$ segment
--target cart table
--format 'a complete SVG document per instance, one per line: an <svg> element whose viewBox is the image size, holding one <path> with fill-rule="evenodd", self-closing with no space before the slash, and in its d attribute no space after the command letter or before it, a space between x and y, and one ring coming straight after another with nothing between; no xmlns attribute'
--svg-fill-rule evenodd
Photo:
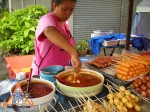
<svg viewBox="0 0 150 112"><path fill-rule="evenodd" d="M110 56L112 56L116 48L119 48L120 54L121 52L121 51L124 47L125 49L125 45L116 45L114 46L102 46L102 47L104 51L104 55L106 56L106 50L104 49L109 48L113 48L110 54Z"/></svg>

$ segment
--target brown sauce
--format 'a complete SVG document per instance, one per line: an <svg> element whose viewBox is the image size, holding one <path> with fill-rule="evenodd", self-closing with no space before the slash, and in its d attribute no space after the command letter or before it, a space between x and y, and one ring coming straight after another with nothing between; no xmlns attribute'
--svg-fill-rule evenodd
<svg viewBox="0 0 150 112"><path fill-rule="evenodd" d="M33 98L37 98L42 97L46 95L47 95L53 91L53 88L50 86L46 84L40 83L30 83L29 90L29 92L32 97ZM21 88L23 91L26 91L27 87L27 83L26 85L22 85Z"/></svg>
<svg viewBox="0 0 150 112"><path fill-rule="evenodd" d="M80 80L80 83L70 83L69 81L69 85L75 87L84 87L93 86L98 84L102 82L101 78L96 76L94 76L90 74L84 73L80 73L81 76L79 80ZM67 81L67 78L71 75L68 75L61 78L66 81Z"/></svg>

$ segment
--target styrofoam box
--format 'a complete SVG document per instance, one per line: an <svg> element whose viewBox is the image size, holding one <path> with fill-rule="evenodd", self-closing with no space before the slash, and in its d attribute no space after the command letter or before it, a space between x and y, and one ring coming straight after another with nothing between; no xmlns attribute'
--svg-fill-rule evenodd
<svg viewBox="0 0 150 112"><path fill-rule="evenodd" d="M97 36L101 36L99 34L91 33L91 38Z"/></svg>
<svg viewBox="0 0 150 112"><path fill-rule="evenodd" d="M112 34L113 32L113 30L95 30L95 32L94 30L92 34L91 32L91 37L100 36L108 34Z"/></svg>
<svg viewBox="0 0 150 112"><path fill-rule="evenodd" d="M126 41L125 39L121 39L123 40L119 40L119 45L125 45Z"/></svg>
<svg viewBox="0 0 150 112"><path fill-rule="evenodd" d="M107 41L103 40L105 41L101 44L104 46L113 46L118 45L119 40L115 40Z"/></svg>
<svg viewBox="0 0 150 112"><path fill-rule="evenodd" d="M94 31L93 32L93 33L101 35L109 34L113 33L113 30L96 30Z"/></svg>

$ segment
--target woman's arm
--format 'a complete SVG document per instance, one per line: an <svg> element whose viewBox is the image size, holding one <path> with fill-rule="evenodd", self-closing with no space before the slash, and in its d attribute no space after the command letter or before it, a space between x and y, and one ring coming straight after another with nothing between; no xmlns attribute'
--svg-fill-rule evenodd
<svg viewBox="0 0 150 112"><path fill-rule="evenodd" d="M71 62L73 66L74 67L76 68L77 66L77 68L81 66L81 62L80 62L78 54L75 48L76 47L74 47L68 42L67 38L64 37L55 27L51 26L50 26L48 27L44 30L44 32L45 36L53 43L66 51L71 55Z"/></svg>
<svg viewBox="0 0 150 112"><path fill-rule="evenodd" d="M55 27L51 26L49 27L47 27L44 31L45 36L53 43L66 51L70 54L72 54L76 53L76 49L68 42L67 38L64 37Z"/></svg>

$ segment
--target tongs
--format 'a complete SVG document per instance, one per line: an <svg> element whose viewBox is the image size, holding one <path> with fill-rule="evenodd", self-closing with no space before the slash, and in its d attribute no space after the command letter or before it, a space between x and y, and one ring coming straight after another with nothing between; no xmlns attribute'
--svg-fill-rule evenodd
<svg viewBox="0 0 150 112"><path fill-rule="evenodd" d="M25 92L24 93L26 97L31 98L32 97L29 92L29 88L31 79L32 72L32 68L31 68L29 76L29 79L27 81L27 88Z"/></svg>

